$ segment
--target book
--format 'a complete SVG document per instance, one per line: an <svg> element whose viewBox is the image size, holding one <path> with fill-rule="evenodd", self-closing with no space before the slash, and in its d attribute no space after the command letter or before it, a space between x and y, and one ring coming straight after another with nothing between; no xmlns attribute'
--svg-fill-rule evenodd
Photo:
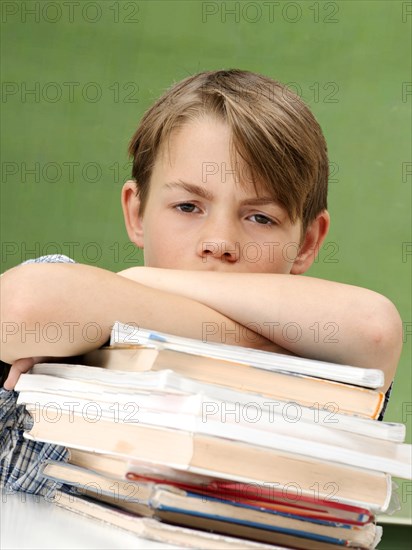
<svg viewBox="0 0 412 550"><path fill-rule="evenodd" d="M237 499L249 498L258 501L264 501L269 504L273 502L289 506L293 506L342 516L347 521L353 520L362 523L372 520L373 516L372 509L385 511L392 506L391 499L396 497L396 492L392 495L390 477L377 473L374 480L372 472L367 472L366 480L364 477L365 471L351 468L346 469L346 474L351 477L355 487L359 487L366 482L375 492L371 500L382 502L382 506L374 505L363 508L342 503L340 498L335 499L333 494L336 487L336 482L330 480L324 488L330 492L326 495L321 496L318 489L322 480L314 483L310 492L303 493L300 486L295 482L288 482L291 484L271 483L256 481L246 482L232 481L173 468L169 466L132 460L128 461L117 456L100 453L83 451L79 449L69 448L69 463L115 479L148 480L163 484L167 483L181 487L210 487L212 492L222 495L228 494ZM345 468L338 476L345 476Z"/></svg>
<svg viewBox="0 0 412 550"><path fill-rule="evenodd" d="M158 487L150 497L149 505L154 509L157 517L169 522L196 526L192 520L213 520L214 524L214 530L225 534L236 535L239 526L243 526L256 529L255 540L280 544L284 542L283 535L288 535L316 541L346 546L354 546L362 548L373 548L377 538L377 526L371 523L361 526L335 522L329 520L304 517L298 515L260 508L255 505L240 503L226 502L212 496L200 495L186 491L172 491L167 488Z"/></svg>
<svg viewBox="0 0 412 550"><path fill-rule="evenodd" d="M223 499L216 495L184 490L171 485L167 486L151 482L132 483L128 482L119 483L115 481L69 465L49 464L41 469L41 475L57 481L62 481L76 487L76 490L122 509L146 516L186 526L192 526L193 516L217 521L217 530L225 534L232 535L236 534L237 525L244 525L256 529L255 538L259 541L274 543L278 542L279 533L315 540L367 548L373 544L376 536L376 526L370 522L362 524L345 523L342 519L333 519L314 514L303 514L297 508L292 511L282 510L247 501Z"/></svg>
<svg viewBox="0 0 412 550"><path fill-rule="evenodd" d="M306 498L286 498L281 490L266 490L257 492L255 487L245 484L232 484L206 476L194 475L188 481L187 476L179 476L178 471L170 473L161 468L151 468L149 472L146 464L134 465L134 472L127 471L127 480L121 475L116 477L116 473L108 474L68 462L48 460L41 464L38 474L59 483L74 486L78 492L94 495L101 500L108 499L123 509L143 515L150 515L149 507L155 488L182 489L198 495L217 498L222 501L235 503L298 517L342 524L362 526L373 521L374 517L369 510L342 504L331 500L322 501L316 497Z"/></svg>
<svg viewBox="0 0 412 550"><path fill-rule="evenodd" d="M226 549L234 548L280 550L286 546L299 549L310 550L335 550L340 546L345 545L343 539L337 544L331 543L327 538L320 540L300 537L289 533L275 533L240 524L230 524L214 519L192 516L186 517L185 521L191 520L192 528L184 527L178 525L183 516L177 512L169 512L169 519L173 525L151 518L133 515L87 496L78 496L62 491L57 491L54 498L56 504L68 510L95 518L135 533L143 537L184 547L210 549ZM373 543L365 548L374 548L381 538L382 528L376 526ZM215 533L230 527L240 538ZM267 544L253 541L256 537L264 538L265 534L268 540ZM212 532L204 532L205 527ZM281 542L275 542L275 536Z"/></svg>
<svg viewBox="0 0 412 550"><path fill-rule="evenodd" d="M97 366L112 370L126 370L136 372L170 370L187 378L204 383L216 385L250 394L258 394L263 398L296 403L300 406L311 407L331 413L339 413L373 419L378 418L384 403L384 396L383 392L313 376L274 370L227 360L203 356L198 356L182 351L141 347L128 345L128 347L106 347L86 354L82 359L86 365Z"/></svg>
<svg viewBox="0 0 412 550"><path fill-rule="evenodd" d="M191 379L168 370L136 372L95 368L82 365L45 363L35 365L31 371L32 374L49 376L45 379L25 376L20 379L17 387L19 391L41 391L50 393L87 394L90 398L99 390L99 398L113 400L113 392L139 394L139 407L146 408L146 402L160 410L183 410L196 414L203 414L206 418L240 423L248 421L247 411L259 415L258 426L273 430L273 423L286 422L290 424L298 421L321 425L356 434L402 443L405 438L405 425L399 423L377 422L370 419L338 413L336 403L331 402L323 409L317 401L311 408L300 405L293 401L283 401L270 399L258 394L249 393ZM114 354L108 354L109 359Z"/></svg>
<svg viewBox="0 0 412 550"><path fill-rule="evenodd" d="M290 534L286 533L276 533L276 544L280 544L283 548L303 550L337 550L343 547L353 546L351 542L345 539L336 539L325 537L323 539L310 537L308 534L303 537ZM247 538L251 540L266 540L272 544L274 540L273 534L244 524L237 524L235 525L230 525L233 533L237 536ZM229 524L212 518L198 517L193 515L191 525L194 528L206 529L215 532L224 533ZM383 530L381 526L376 526L375 535L373 541L370 545L365 547L369 549L374 549L381 540ZM168 521L172 523L179 521L179 515L170 511L168 515ZM363 548L361 544L355 543L355 549Z"/></svg>
<svg viewBox="0 0 412 550"><path fill-rule="evenodd" d="M381 511L386 510L391 498L391 483L389 474L357 468L250 444L176 429L138 423L119 423L101 419L92 423L83 415L61 410L56 421L56 408L47 411L47 407L36 411L28 403L27 408L33 415L33 426L29 432L25 432L24 437L33 440L49 442L91 452L95 451L150 463L161 464L181 470L203 474L237 482L267 484L311 496L315 490L319 499L334 498L340 502Z"/></svg>
<svg viewBox="0 0 412 550"><path fill-rule="evenodd" d="M298 357L219 343L212 343L173 335L150 330L139 327L116 322L113 326L111 333L110 345L125 344L126 346L134 344L157 349L165 349L193 355L219 359L252 366L272 372L282 372L313 376L359 386L374 388L380 388L384 382L383 372L377 369L367 369Z"/></svg>
<svg viewBox="0 0 412 550"><path fill-rule="evenodd" d="M55 493L53 500L59 506L67 510L108 523L136 534L144 538L181 547L210 550L233 550L237 549L254 550L285 550L278 546L263 544L237 538L219 535L198 529L186 528L158 521L152 518L141 517L116 509L105 503L96 501L87 496L76 496L60 490Z"/></svg>
<svg viewBox="0 0 412 550"><path fill-rule="evenodd" d="M81 396L71 392L60 395L65 386L73 387L69 381L44 375L22 374L22 384L17 386L19 393L18 404L24 403L34 414L35 424L31 434L41 426L43 437L47 438L48 422L44 411L53 409L52 414L69 415L70 421L74 423L77 417L80 427L82 418L81 411L92 411L92 420L96 426L102 422L110 429L110 420L115 419L118 437L138 437L140 429L146 429L147 433L152 428L174 430L177 440L184 434L189 438L199 436L211 437L218 446L221 439L252 444L257 447L296 454L384 472L408 479L412 476L410 467L412 446L375 439L360 435L339 431L314 423L309 426L304 422L290 422L282 420L272 424L270 433L267 429L259 429L257 420L243 423L229 422L196 414L189 414L184 410L170 410L162 411L156 408L143 409L139 407L139 400L129 394L111 393L112 398L107 401L100 398L99 386L92 387ZM25 385L24 379L30 382L33 378L51 388L55 387L59 393L53 393L53 402L50 402L50 394L42 391L34 392L21 390ZM94 395L93 403L85 395ZM68 395L77 400L68 402ZM90 414L85 420L90 422ZM163 437L162 433L158 431L158 436ZM116 403L112 400L116 394Z"/></svg>

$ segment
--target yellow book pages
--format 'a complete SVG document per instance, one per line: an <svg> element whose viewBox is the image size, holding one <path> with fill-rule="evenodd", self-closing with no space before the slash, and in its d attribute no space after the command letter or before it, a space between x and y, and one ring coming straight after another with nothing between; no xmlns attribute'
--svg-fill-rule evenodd
<svg viewBox="0 0 412 550"><path fill-rule="evenodd" d="M238 363L168 350L159 350L129 345L120 345L116 347L99 349L84 355L83 360L86 365L99 366L110 370L133 371L156 371L171 369L180 375L206 383L216 384L241 391L259 394L266 397L283 401L295 402L302 406L323 408L333 406L336 412L374 419L378 418L384 402L384 393L379 391L303 375L295 375L265 370Z"/></svg>
<svg viewBox="0 0 412 550"><path fill-rule="evenodd" d="M331 498L338 487L337 499L344 503L383 510L387 504L390 487L386 474L294 454L205 435L195 435L188 432L139 424L127 424L100 420L92 424L83 416L74 414L62 414L58 422L49 422L47 414L37 414L33 427L26 436L31 439L50 442L85 451L96 451L121 457L162 464L175 468L235 481L275 484L278 488L294 484L299 487L302 493L312 497L315 490L321 500Z"/></svg>

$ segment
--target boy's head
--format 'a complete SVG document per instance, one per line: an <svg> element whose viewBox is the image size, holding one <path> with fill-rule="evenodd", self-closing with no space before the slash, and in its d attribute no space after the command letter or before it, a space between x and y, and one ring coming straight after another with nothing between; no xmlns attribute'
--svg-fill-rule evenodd
<svg viewBox="0 0 412 550"><path fill-rule="evenodd" d="M328 230L327 197L328 163L326 144L321 129L306 105L285 86L264 76L245 71L231 70L202 73L192 76L173 86L147 111L130 143L129 152L133 159L132 175L137 194L133 205L131 181L127 183L123 192L123 202L129 235L137 245L147 248L144 224L148 217L147 207L150 201L162 201L163 194L156 194L153 188L172 183L158 180L171 175L181 182L185 164L192 167L184 181L205 188L214 187L215 195L220 195L233 204L236 196L260 198L266 197L282 211L283 218L274 220L278 229L286 224L294 230L284 235L296 244L296 252L292 262L290 246L286 259L291 268L285 272L303 272L309 266L293 271L293 265L300 251L304 249L309 230L315 225L316 235L310 235L310 247L313 262L315 248L320 245ZM233 255L225 254L222 238L212 233L203 235L209 239L208 254L213 256L218 249L222 260L239 259L240 249ZM286 244L274 233L265 235L266 244L252 233L243 235L271 250L269 256L273 256L275 248L268 243ZM185 202L187 215L194 199L193 190L185 186L185 196L180 191L179 200ZM208 203L193 211L210 219L213 210ZM262 225L268 225L264 218L268 213L255 208L256 212L250 215ZM206 146L202 157L199 149L204 145L202 135L209 138L211 149ZM178 143L192 155L185 160L185 152L175 150ZM279 272L278 266L267 266L262 270ZM246 271L261 271L258 265L250 265ZM167 185L167 189L176 193L178 186ZM196 151L188 151L197 139ZM228 186L232 186L236 193L228 194ZM177 159L179 171L172 171ZM183 269L197 268L184 265L177 265ZM272 218L281 218L271 209ZM259 260L248 261L252 264L259 264ZM219 246L212 247L213 238ZM242 244L240 238L234 248ZM212 147L219 141L219 148ZM233 265L239 261L228 261ZM149 263L153 265L153 255ZM226 150L220 155L221 148Z"/></svg>

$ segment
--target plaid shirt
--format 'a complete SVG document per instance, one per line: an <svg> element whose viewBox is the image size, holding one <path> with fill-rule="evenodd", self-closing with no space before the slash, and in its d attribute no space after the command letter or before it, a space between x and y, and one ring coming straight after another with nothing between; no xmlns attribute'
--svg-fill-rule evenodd
<svg viewBox="0 0 412 550"><path fill-rule="evenodd" d="M37 442L24 439L23 432L31 429L33 422L32 418L23 405L17 405L17 392L0 388L0 487L5 489L6 494L21 491L49 496L62 485L39 476L39 465L46 460L53 460L68 461L69 453L64 447L47 443ZM74 263L70 258L60 255L45 256L23 263L39 263L46 262L51 263L55 262ZM382 420L389 398L392 385L386 393L384 407L378 420Z"/></svg>
<svg viewBox="0 0 412 550"><path fill-rule="evenodd" d="M0 486L6 494L21 491L48 496L62 485L39 476L39 466L43 461L48 459L66 461L68 460L68 452L64 447L47 443L37 442L24 439L23 432L31 429L33 422L32 418L23 405L16 405L18 393L0 388ZM34 260L29 260L23 263L75 263L69 258L62 255L51 255L41 257Z"/></svg>

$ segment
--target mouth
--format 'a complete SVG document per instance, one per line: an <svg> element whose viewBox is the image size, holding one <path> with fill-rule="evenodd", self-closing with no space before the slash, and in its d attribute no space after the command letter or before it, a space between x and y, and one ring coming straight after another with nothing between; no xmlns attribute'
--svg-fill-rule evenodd
<svg viewBox="0 0 412 550"><path fill-rule="evenodd" d="M242 272L246 270L240 268L239 262L231 263L225 262L218 260L214 262L204 262L199 270L205 271L222 272L231 272L229 273L238 272Z"/></svg>

